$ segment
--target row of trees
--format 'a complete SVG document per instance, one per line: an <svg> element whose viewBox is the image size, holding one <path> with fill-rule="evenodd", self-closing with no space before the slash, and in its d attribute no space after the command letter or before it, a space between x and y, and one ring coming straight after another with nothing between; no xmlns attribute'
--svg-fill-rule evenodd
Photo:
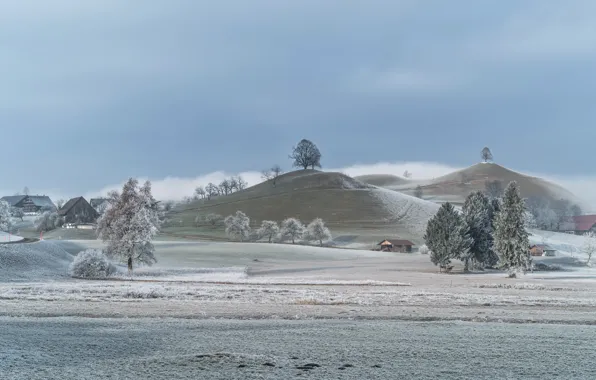
<svg viewBox="0 0 596 380"><path fill-rule="evenodd" d="M234 176L224 179L219 185L213 184L215 183L210 183L204 187L200 186L196 188L194 196L192 200L205 199L210 199L213 197L232 194L232 193L243 190L247 187L248 183L240 176L235 177Z"/></svg>
<svg viewBox="0 0 596 380"><path fill-rule="evenodd" d="M511 182L506 189L502 200L495 198L491 199L481 192L475 192L469 195L465 202L461 214L449 203L443 204L437 214L429 221L424 239L431 252L431 261L442 269L448 269L452 259L461 260L464 264L464 270L468 271L471 265L480 269L497 265L501 268L508 270L510 276L514 277L518 271L527 271L531 265L531 257L529 253L529 235L526 229L525 205L516 182Z"/></svg>
<svg viewBox="0 0 596 380"><path fill-rule="evenodd" d="M270 244L275 240L280 242L291 241L293 245L298 240L314 241L318 242L321 247L324 242L332 239L332 235L322 219L318 218L314 220L306 226L302 222L295 218L287 218L279 225L276 221L262 220L260 227L253 232L250 226L250 219L246 214L241 211L237 211L236 213L225 218L224 223L226 229L226 233L230 238L241 241L257 241L263 239L267 239Z"/></svg>

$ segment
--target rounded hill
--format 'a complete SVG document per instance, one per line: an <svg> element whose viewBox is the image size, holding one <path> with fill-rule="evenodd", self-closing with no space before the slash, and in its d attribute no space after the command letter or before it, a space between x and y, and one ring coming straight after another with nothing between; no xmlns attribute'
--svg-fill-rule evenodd
<svg viewBox="0 0 596 380"><path fill-rule="evenodd" d="M396 186L405 185L409 183L408 179L394 175L388 174L372 174L370 175L364 175L355 177L353 178L357 180L371 185L388 188Z"/></svg>
<svg viewBox="0 0 596 380"><path fill-rule="evenodd" d="M438 205L392 191L378 188L340 173L300 170L282 175L274 181L270 180L230 195L215 197L210 200L199 200L178 207L168 215L169 223L163 229L166 234L190 237L224 239L223 227L214 228L194 225L196 217L211 214L230 215L239 210L247 214L251 219L251 227L256 227L264 220L272 220L280 222L289 217L295 217L306 223L316 218L322 218L335 236L351 236L360 241L370 241L381 240L388 237L409 239L419 243L423 234L420 228L435 213Z"/></svg>
<svg viewBox="0 0 596 380"><path fill-rule="evenodd" d="M514 171L493 163L480 163L469 167L426 182L417 182L399 188L403 191L409 193L413 191L416 186L421 185L424 199L431 199L437 201L463 202L466 196L473 191L485 191L487 181L500 181L504 189L510 181L517 181L522 197L538 197L552 200L564 198L574 202L577 198L570 192L561 186L537 177L530 176Z"/></svg>

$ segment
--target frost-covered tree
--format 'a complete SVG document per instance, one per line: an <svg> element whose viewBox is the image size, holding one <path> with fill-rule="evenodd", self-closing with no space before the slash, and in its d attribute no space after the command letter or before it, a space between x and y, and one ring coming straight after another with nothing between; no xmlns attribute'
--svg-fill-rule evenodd
<svg viewBox="0 0 596 380"><path fill-rule="evenodd" d="M108 257L115 258L127 263L129 273L133 273L133 266L135 262L140 264L151 265L156 262L154 246L152 242L160 227L160 222L158 206L151 193L151 184L148 180L141 187L136 179L130 178L124 185L121 193L111 192L108 199L109 205L106 211L98 220L97 232L100 239L107 243L106 253Z"/></svg>
<svg viewBox="0 0 596 380"><path fill-rule="evenodd" d="M60 199L56 201L56 206L59 211L64 205L65 203L65 200L64 199Z"/></svg>
<svg viewBox="0 0 596 380"><path fill-rule="evenodd" d="M592 230L584 235L585 240L582 249L583 253L584 253L588 256L586 264L589 265L592 257L596 251L596 234Z"/></svg>
<svg viewBox="0 0 596 380"><path fill-rule="evenodd" d="M12 207L10 212L11 212L12 217L15 218L19 219L22 221L23 221L25 214L24 216L24 212L22 208L14 207Z"/></svg>
<svg viewBox="0 0 596 380"><path fill-rule="evenodd" d="M28 187L26 186L25 186L22 192L24 196L25 195L30 195L30 191Z"/></svg>
<svg viewBox="0 0 596 380"><path fill-rule="evenodd" d="M0 200L0 231L6 232L10 232L11 228L12 228L12 221L11 210L10 206L6 201Z"/></svg>
<svg viewBox="0 0 596 380"><path fill-rule="evenodd" d="M46 232L54 230L63 226L64 224L64 218L56 212L45 211L35 222L35 225L37 232Z"/></svg>
<svg viewBox="0 0 596 380"><path fill-rule="evenodd" d="M485 193L490 199L501 198L503 194L503 185L501 181L497 180L492 180L494 181L486 181L485 184Z"/></svg>
<svg viewBox="0 0 596 380"><path fill-rule="evenodd" d="M485 146L481 152L481 156L485 163L486 162L491 161L493 160L493 156L489 148Z"/></svg>
<svg viewBox="0 0 596 380"><path fill-rule="evenodd" d="M494 236L494 246L496 251L500 257L500 266L508 271L510 277L515 277L517 272L528 270L529 260L529 235L525 227L525 220L524 215L526 211L524 201L521 197L517 183L513 181L507 187L505 191L500 211L496 218Z"/></svg>
<svg viewBox="0 0 596 380"><path fill-rule="evenodd" d="M429 254L430 250L426 244L423 245L419 247L419 253L425 255Z"/></svg>
<svg viewBox="0 0 596 380"><path fill-rule="evenodd" d="M112 264L104 253L100 250L93 249L89 249L80 252L74 259L69 268L70 275L77 278L85 278L98 279L105 278L117 272L116 267Z"/></svg>
<svg viewBox="0 0 596 380"><path fill-rule="evenodd" d="M301 167L306 170L309 166L313 169L316 167L321 167L320 160L322 156L319 150L316 145L309 140L304 139L299 142L297 146L293 147L292 154L288 157L293 160L293 167Z"/></svg>
<svg viewBox="0 0 596 380"><path fill-rule="evenodd" d="M331 240L332 236L330 230L326 226L324 222L321 218L317 218L312 221L307 227L307 234L308 240L314 241L318 241L320 246L323 246L323 241Z"/></svg>
<svg viewBox="0 0 596 380"><path fill-rule="evenodd" d="M292 241L292 244L295 244L295 240L300 239L304 236L305 231L305 227L298 219L294 218L288 218L282 222L280 232L282 240L288 239Z"/></svg>
<svg viewBox="0 0 596 380"><path fill-rule="evenodd" d="M412 173L411 173L407 170L405 170L403 174L403 177L407 179L410 179L412 177Z"/></svg>
<svg viewBox="0 0 596 380"><path fill-rule="evenodd" d="M534 216L530 211L526 211L524 214L524 224L526 229L534 229L538 227L537 224L536 220Z"/></svg>
<svg viewBox="0 0 596 380"><path fill-rule="evenodd" d="M237 240L244 241L248 240L251 231L250 226L250 218L246 214L241 211L237 211L234 215L231 215L225 218L224 222L226 227L226 234L232 238Z"/></svg>
<svg viewBox="0 0 596 380"><path fill-rule="evenodd" d="M259 238L267 238L269 243L271 243L273 238L278 235L280 230L277 222L273 221L263 220L260 227L257 231L257 234Z"/></svg>
<svg viewBox="0 0 596 380"><path fill-rule="evenodd" d="M447 202L442 205L436 215L429 220L424 238L426 244L432 252L430 256L431 261L442 269L447 268L452 259L459 259L466 256L473 240L468 235L469 229L462 215L457 212L451 203Z"/></svg>
<svg viewBox="0 0 596 380"><path fill-rule="evenodd" d="M414 192L414 196L418 198L422 198L423 194L423 190L421 186L419 185L415 188Z"/></svg>
<svg viewBox="0 0 596 380"><path fill-rule="evenodd" d="M482 192L478 191L470 194L466 199L463 206L463 215L469 230L468 234L472 239L472 243L468 252L462 256L465 266L464 270L469 271L469 262L472 261L483 266L489 261L490 252L493 243L491 222L490 217L490 210L491 206L490 201Z"/></svg>

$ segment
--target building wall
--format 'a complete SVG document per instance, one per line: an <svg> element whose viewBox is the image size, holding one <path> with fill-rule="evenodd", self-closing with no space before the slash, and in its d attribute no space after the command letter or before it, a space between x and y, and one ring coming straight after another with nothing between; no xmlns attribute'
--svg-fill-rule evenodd
<svg viewBox="0 0 596 380"><path fill-rule="evenodd" d="M97 212L87 203L82 201L79 201L71 208L65 216L65 223L94 223L98 216Z"/></svg>

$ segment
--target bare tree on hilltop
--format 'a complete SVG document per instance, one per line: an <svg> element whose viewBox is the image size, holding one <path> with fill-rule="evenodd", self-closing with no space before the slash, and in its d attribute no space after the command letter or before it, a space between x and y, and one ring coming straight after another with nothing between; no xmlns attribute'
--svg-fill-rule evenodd
<svg viewBox="0 0 596 380"><path fill-rule="evenodd" d="M271 179L273 187L277 186L276 185L277 178L284 173L279 165L275 165L271 168L263 171L261 175L261 178L266 181Z"/></svg>
<svg viewBox="0 0 596 380"><path fill-rule="evenodd" d="M293 153L288 157L294 160L293 165L295 167L301 167L306 170L310 166L312 170L316 167L321 168L320 160L322 156L319 150L316 145L309 140L303 139L293 149Z"/></svg>
<svg viewBox="0 0 596 380"><path fill-rule="evenodd" d="M486 162L491 161L493 160L493 156L489 148L485 146L481 153L481 156L485 163Z"/></svg>

